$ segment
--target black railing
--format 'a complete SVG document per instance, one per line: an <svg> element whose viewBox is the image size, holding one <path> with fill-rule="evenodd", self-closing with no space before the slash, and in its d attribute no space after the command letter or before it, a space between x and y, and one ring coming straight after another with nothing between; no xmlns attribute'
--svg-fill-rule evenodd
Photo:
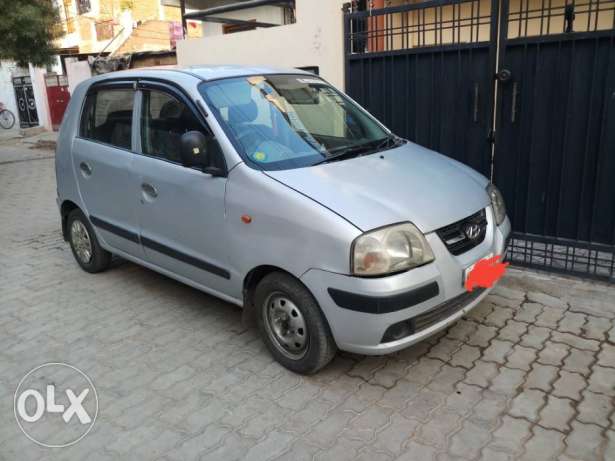
<svg viewBox="0 0 615 461"><path fill-rule="evenodd" d="M511 0L509 4L508 27L508 38L515 38L577 32L593 32L615 28L615 0L570 0L561 3L554 0L529 1L525 0Z"/></svg>
<svg viewBox="0 0 615 461"><path fill-rule="evenodd" d="M357 12L348 14L351 24L347 38L351 44L350 53L363 53L389 51L420 47L483 42L490 40L491 14L491 3L479 0L433 0L419 3L368 11Z"/></svg>
<svg viewBox="0 0 615 461"><path fill-rule="evenodd" d="M420 47L479 43L492 40L491 30L494 23L493 2L482 0L432 0L416 3L374 10L353 12L346 15L350 22L347 35L350 53L370 53L394 51ZM507 23L508 39L578 32L594 32L613 29L615 25L615 0L570 0L560 3L555 0L511 0L508 5Z"/></svg>
<svg viewBox="0 0 615 461"><path fill-rule="evenodd" d="M507 260L514 265L535 268L552 272L577 275L598 280L615 282L615 246L611 246L558 238L518 233L513 233L508 247Z"/></svg>

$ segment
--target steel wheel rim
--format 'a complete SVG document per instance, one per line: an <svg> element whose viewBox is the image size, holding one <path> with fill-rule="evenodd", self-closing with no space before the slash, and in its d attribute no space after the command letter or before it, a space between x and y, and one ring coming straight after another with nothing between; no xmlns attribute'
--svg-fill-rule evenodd
<svg viewBox="0 0 615 461"><path fill-rule="evenodd" d="M71 239L75 253L80 261L85 264L89 263L92 257L92 246L89 234L84 224L78 220L74 220L71 226Z"/></svg>
<svg viewBox="0 0 615 461"><path fill-rule="evenodd" d="M275 346L282 354L291 359L296 360L300 359L306 354L308 346L308 334L307 325L303 316L300 310L288 296L280 292L276 292L269 295L265 301L263 307L263 317L266 330L269 337Z"/></svg>

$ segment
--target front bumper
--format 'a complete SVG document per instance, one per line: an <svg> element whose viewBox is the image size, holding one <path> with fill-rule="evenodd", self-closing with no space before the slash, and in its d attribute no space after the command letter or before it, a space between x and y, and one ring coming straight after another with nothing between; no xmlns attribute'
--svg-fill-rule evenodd
<svg viewBox="0 0 615 461"><path fill-rule="evenodd" d="M508 218L499 226L495 225L493 214L490 206L487 210L487 233L482 243L469 251L458 256L452 255L435 232L425 235L435 255L435 262L400 274L375 278L363 278L313 269L306 272L301 279L315 296L328 322L337 345L341 350L368 355L379 355L398 351L434 334L450 325L478 305L491 290L485 290L473 296L464 297L463 270L490 254L499 255L504 254L511 228ZM453 309L450 314L409 335L397 340L383 342L383 336L391 325L421 317L429 317L428 313L442 308L458 298L462 304ZM351 307L353 296L357 299L385 300L385 302L363 302ZM339 293L350 295L340 300ZM405 302L409 307L399 305Z"/></svg>

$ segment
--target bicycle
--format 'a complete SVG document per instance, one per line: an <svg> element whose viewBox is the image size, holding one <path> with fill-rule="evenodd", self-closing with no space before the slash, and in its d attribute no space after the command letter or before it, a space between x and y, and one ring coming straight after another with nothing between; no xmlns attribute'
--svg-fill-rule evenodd
<svg viewBox="0 0 615 461"><path fill-rule="evenodd" d="M10 110L6 109L4 104L0 102L0 126L5 129L10 129L14 126L15 122L15 116Z"/></svg>

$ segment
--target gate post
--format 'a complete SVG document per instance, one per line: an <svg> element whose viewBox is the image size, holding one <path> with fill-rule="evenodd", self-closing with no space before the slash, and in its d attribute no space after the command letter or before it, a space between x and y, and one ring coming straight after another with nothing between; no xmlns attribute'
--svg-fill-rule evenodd
<svg viewBox="0 0 615 461"><path fill-rule="evenodd" d="M489 138L492 144L491 149L491 159L490 178L493 182L495 171L495 164L497 157L497 147L500 136L499 131L500 126L502 97L500 83L500 67L504 61L508 31L509 0L492 0L491 38L490 37L493 56L491 58L491 69L493 77L493 98L491 102L492 106L492 128Z"/></svg>
<svg viewBox="0 0 615 461"><path fill-rule="evenodd" d="M343 31L344 75L344 92L347 92L349 87L349 56L352 50L351 47L352 32L351 29L351 21L349 15L351 12L351 3L346 3L342 5L343 19Z"/></svg>

